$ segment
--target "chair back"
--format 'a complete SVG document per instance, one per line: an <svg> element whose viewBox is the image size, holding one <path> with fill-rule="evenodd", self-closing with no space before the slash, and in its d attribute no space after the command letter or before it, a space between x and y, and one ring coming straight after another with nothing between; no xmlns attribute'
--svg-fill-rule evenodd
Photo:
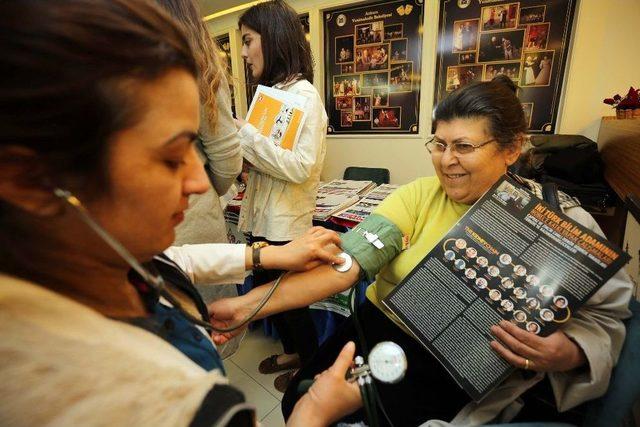
<svg viewBox="0 0 640 427"><path fill-rule="evenodd" d="M607 426L625 426L636 425L633 421L633 405L640 400L640 302L632 298L629 307L632 312L632 317L626 321L627 335L617 364L612 374L608 390L604 396L589 403L584 427Z"/></svg>
<svg viewBox="0 0 640 427"><path fill-rule="evenodd" d="M369 180L374 182L378 185L384 184L388 184L390 181L390 173L388 169L384 168L378 168L360 167L352 166L346 168L342 179L350 180L365 181Z"/></svg>

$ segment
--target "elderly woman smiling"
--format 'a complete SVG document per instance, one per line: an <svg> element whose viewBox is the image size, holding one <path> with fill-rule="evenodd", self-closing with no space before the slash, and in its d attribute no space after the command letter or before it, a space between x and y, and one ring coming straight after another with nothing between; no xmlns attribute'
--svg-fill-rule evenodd
<svg viewBox="0 0 640 427"><path fill-rule="evenodd" d="M361 273L376 281L367 289L367 301L358 308L358 315L368 346L387 340L395 341L405 350L408 360L408 373L398 385L378 384L378 392L394 425L414 426L425 422L433 424L477 425L489 422L559 420L581 424L580 404L605 392L612 367L616 361L626 334L621 319L628 315L627 306L630 296L631 284L625 273L621 271L602 287L569 322L556 332L544 338L523 330L508 322L493 326L490 331L497 339L490 344L495 351L519 369L479 404L471 402L446 371L406 330L397 318L382 305L381 301L416 265L458 220L507 170L519 157L526 129L522 107L515 93L517 88L507 77L499 76L492 81L469 85L453 93L436 107L434 116L435 134L427 143L437 176L419 179L397 190L357 229L343 236L342 247L355 258L354 267L345 274L338 273L326 266L287 277L262 315L297 305L304 305L316 299L348 288ZM320 349L315 358L301 370L283 399L283 409L287 418L297 398L295 391L299 380L310 378L328 368L344 343L356 337L354 321L350 319ZM214 321L223 324L242 317L256 302L266 290L258 288L245 296L217 302L210 309ZM567 215L589 228L601 233L593 218L568 196L560 194L561 207ZM377 234L386 246L381 250L366 250L372 246L360 234L363 229ZM515 177L520 183L541 198L541 189L537 183ZM409 245L402 245L403 237L409 238ZM516 401L519 397L524 401L524 408ZM346 421L356 420L357 414ZM227 338L218 336L218 342Z"/></svg>

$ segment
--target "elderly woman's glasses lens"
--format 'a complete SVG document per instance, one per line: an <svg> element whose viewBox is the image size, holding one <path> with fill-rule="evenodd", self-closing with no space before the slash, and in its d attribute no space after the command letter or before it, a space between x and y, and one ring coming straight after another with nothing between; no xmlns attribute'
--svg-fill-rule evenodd
<svg viewBox="0 0 640 427"><path fill-rule="evenodd" d="M467 142L459 142L451 144L445 144L436 140L435 141L435 137L431 137L425 144L425 146L431 155L443 154L449 146L449 148L452 154L457 155L464 155L469 154L473 152L477 149L491 142L495 141L495 139L491 139L482 143L478 144L474 144Z"/></svg>

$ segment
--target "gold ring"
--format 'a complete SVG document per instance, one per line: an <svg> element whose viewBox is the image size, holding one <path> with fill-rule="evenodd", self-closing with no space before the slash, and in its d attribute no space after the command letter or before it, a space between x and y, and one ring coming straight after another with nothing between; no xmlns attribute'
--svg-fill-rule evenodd
<svg viewBox="0 0 640 427"><path fill-rule="evenodd" d="M529 370L530 365L530 361L529 359L525 359L525 364L524 368L525 370Z"/></svg>

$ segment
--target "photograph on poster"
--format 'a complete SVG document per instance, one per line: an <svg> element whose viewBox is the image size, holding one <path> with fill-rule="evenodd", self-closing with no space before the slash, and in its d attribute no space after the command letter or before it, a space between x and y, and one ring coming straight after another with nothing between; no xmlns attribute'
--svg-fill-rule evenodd
<svg viewBox="0 0 640 427"><path fill-rule="evenodd" d="M363 74L362 77L363 78L362 85L364 87L388 87L389 83L389 71L383 72L378 72Z"/></svg>
<svg viewBox="0 0 640 427"><path fill-rule="evenodd" d="M523 25L535 23L544 22L545 17L546 5L538 5L540 6L525 7L521 7L519 21L519 25Z"/></svg>
<svg viewBox="0 0 640 427"><path fill-rule="evenodd" d="M377 21L371 23L359 25L355 25L355 45L361 45L379 43L383 41L384 31L384 21Z"/></svg>
<svg viewBox="0 0 640 427"><path fill-rule="evenodd" d="M382 108L373 108L373 128L401 128L401 107L384 107Z"/></svg>
<svg viewBox="0 0 640 427"><path fill-rule="evenodd" d="M336 97L336 109L339 110L352 110L353 108L353 97L351 96L340 96Z"/></svg>
<svg viewBox="0 0 640 427"><path fill-rule="evenodd" d="M515 81L520 81L521 66L521 62L507 62L505 63L494 63L485 65L485 70L483 78L483 81L490 81L495 77L499 75L505 75L511 79Z"/></svg>
<svg viewBox="0 0 640 427"><path fill-rule="evenodd" d="M361 91L362 81L362 74L350 74L348 75L343 75L333 76L333 96L347 96L360 95Z"/></svg>
<svg viewBox="0 0 640 427"><path fill-rule="evenodd" d="M467 53L460 53L458 59L458 64L471 64L476 63L476 56L477 58L476 52L469 52Z"/></svg>
<svg viewBox="0 0 640 427"><path fill-rule="evenodd" d="M456 21L454 22L453 31L453 53L476 51L478 40L478 33L479 19L467 19L469 20Z"/></svg>
<svg viewBox="0 0 640 427"><path fill-rule="evenodd" d="M528 129L531 125L531 122L534 103L530 102L532 103L522 103L523 111L524 111L525 121L527 124Z"/></svg>
<svg viewBox="0 0 640 427"><path fill-rule="evenodd" d="M519 60L522 56L522 48L524 40L525 29L520 29L516 30L487 33L482 33L480 37L480 44L478 58L478 62L490 62L512 60Z"/></svg>
<svg viewBox="0 0 640 427"><path fill-rule="evenodd" d="M341 67L341 74L349 74L354 72L354 67L353 63L348 63L350 64L342 64Z"/></svg>
<svg viewBox="0 0 640 427"><path fill-rule="evenodd" d="M483 7L481 13L482 27L482 31L504 30L505 29L516 28L517 26L518 11L519 3L509 3L507 4Z"/></svg>
<svg viewBox="0 0 640 427"><path fill-rule="evenodd" d="M375 107L388 106L389 94L389 88L374 88L372 93L373 105Z"/></svg>
<svg viewBox="0 0 640 427"><path fill-rule="evenodd" d="M463 66L456 66L448 67L447 72L447 80L446 91L449 92L453 91L469 83L481 81L483 72L483 65L465 65Z"/></svg>
<svg viewBox="0 0 640 427"><path fill-rule="evenodd" d="M391 25L385 25L384 28L384 40L389 40L393 39L402 38L403 36L403 24L393 24Z"/></svg>
<svg viewBox="0 0 640 427"><path fill-rule="evenodd" d="M550 83L551 76L555 51L551 50L545 51L527 52L523 65L523 75L521 81L521 87L544 86L548 86Z"/></svg>
<svg viewBox="0 0 640 427"><path fill-rule="evenodd" d="M371 96L355 96L354 99L354 121L371 121Z"/></svg>
<svg viewBox="0 0 640 427"><path fill-rule="evenodd" d="M540 50L546 50L547 48L549 31L550 31L550 23L542 23L540 24L529 25L526 33L524 49L525 51Z"/></svg>
<svg viewBox="0 0 640 427"><path fill-rule="evenodd" d="M347 36L335 37L335 63L338 64L352 62L354 61L354 43L353 36Z"/></svg>
<svg viewBox="0 0 640 427"><path fill-rule="evenodd" d="M406 63L398 64L394 64L390 72L389 81L389 91L393 93L404 92L412 92L413 65L412 61Z"/></svg>
<svg viewBox="0 0 640 427"><path fill-rule="evenodd" d="M390 42L390 48L391 62L406 61L407 59L407 52L408 40L405 38L403 39L394 40Z"/></svg>
<svg viewBox="0 0 640 427"><path fill-rule="evenodd" d="M389 43L382 43L382 44L356 48L356 57L355 64L356 72L362 72L387 69L389 68Z"/></svg>
<svg viewBox="0 0 640 427"><path fill-rule="evenodd" d="M352 111L341 111L341 126L344 127L352 127L353 125L353 115Z"/></svg>

